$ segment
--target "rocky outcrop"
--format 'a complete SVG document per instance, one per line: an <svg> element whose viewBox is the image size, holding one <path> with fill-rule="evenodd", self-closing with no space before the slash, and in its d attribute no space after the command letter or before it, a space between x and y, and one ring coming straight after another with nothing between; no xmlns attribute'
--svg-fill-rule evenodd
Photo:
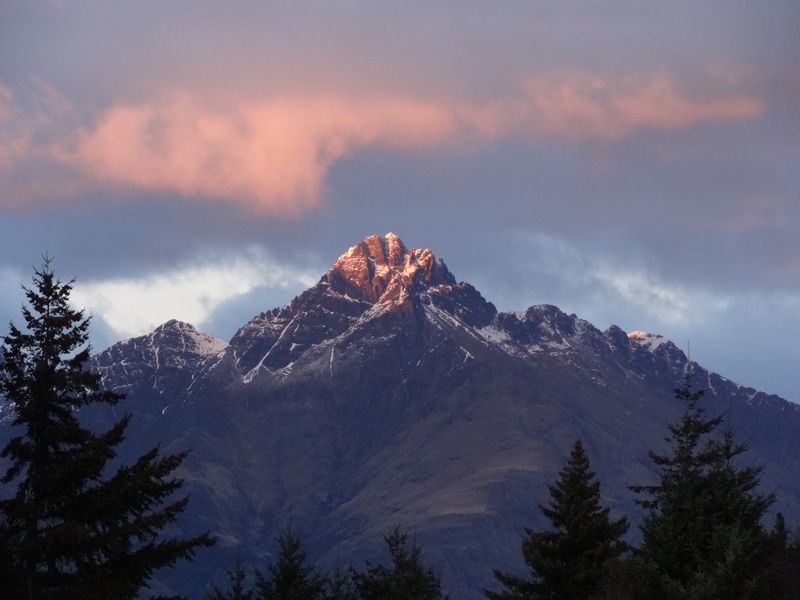
<svg viewBox="0 0 800 600"><path fill-rule="evenodd" d="M149 334L120 342L92 357L91 367L101 374L105 386L126 394L145 389L155 389L166 395L178 395L187 384L196 368L206 359L224 350L228 343L197 330L193 325L173 319L161 325Z"/></svg>
<svg viewBox="0 0 800 600"><path fill-rule="evenodd" d="M414 293L438 285L454 285L456 281L444 263L428 249L418 249L408 250L398 236L392 233L383 236L371 235L351 247L336 260L333 266L323 279L328 281L336 291L375 303L401 305L410 301Z"/></svg>

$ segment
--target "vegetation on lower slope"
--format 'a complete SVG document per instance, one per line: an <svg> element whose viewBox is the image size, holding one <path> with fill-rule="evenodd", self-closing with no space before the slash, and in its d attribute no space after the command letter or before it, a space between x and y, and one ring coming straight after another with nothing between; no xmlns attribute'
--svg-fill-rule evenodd
<svg viewBox="0 0 800 600"><path fill-rule="evenodd" d="M495 575L504 588L501 592L486 591L490 600L646 600L732 600L787 599L800 597L800 538L790 541L783 518L779 513L773 531L766 530L762 521L776 496L759 492L760 467L741 466L737 460L746 450L729 428L716 435L725 417L706 418L701 405L703 390L693 391L688 375L674 394L686 409L677 422L668 427L669 450L665 455L651 451L649 456L661 475L657 484L632 486L647 514L641 526L642 544L623 555L621 536L627 527L625 520L608 521L608 511L599 507L599 485L594 481L581 442L576 442L570 461L551 490L550 507L540 507L552 523L553 531L529 532L522 545L523 556L531 571L529 580L497 571Z"/></svg>
<svg viewBox="0 0 800 600"><path fill-rule="evenodd" d="M351 568L334 570L329 576L325 576L307 561L299 538L293 532L284 532L279 536L277 557L268 567L265 573L256 568L252 574L240 563L227 573L228 580L226 589L214 588L206 595L206 600L441 600L448 598L443 592L439 576L423 564L421 548L409 538L408 534L397 525L387 531L384 538L390 554L390 565L367 563L363 569Z"/></svg>

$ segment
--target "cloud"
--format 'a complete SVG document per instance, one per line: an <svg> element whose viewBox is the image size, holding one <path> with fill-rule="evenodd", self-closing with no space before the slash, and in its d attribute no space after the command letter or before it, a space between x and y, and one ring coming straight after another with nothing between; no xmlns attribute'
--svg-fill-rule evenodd
<svg viewBox="0 0 800 600"><path fill-rule="evenodd" d="M719 62L710 64L707 70L708 75L723 83L730 85L739 85L752 82L755 76L755 72L752 66L744 63L726 62Z"/></svg>
<svg viewBox="0 0 800 600"><path fill-rule="evenodd" d="M573 311L600 326L615 323L639 329L655 327L655 333L664 333L661 329L674 330L700 326L712 316L726 312L737 302L742 302L745 295L742 291L721 291L709 285L693 284L658 273L641 257L621 257L609 249L603 250L595 246L594 252L587 252L582 242L574 243L562 238L542 233L518 233L505 236L503 244L511 244L510 261L499 269L503 279L486 278L486 273L481 273L479 289L494 289L511 298L490 298L494 301L501 300L505 310L518 310L535 299L539 302L554 303L569 311ZM516 274L509 278L508 272Z"/></svg>
<svg viewBox="0 0 800 600"><path fill-rule="evenodd" d="M410 100L384 100L367 103L336 98L294 98L236 105L218 111L185 94L179 94L164 102L116 106L108 110L93 128L81 134L76 152L64 157L98 180L153 191L171 191L187 196L203 196L244 202L270 212L295 213L312 207L319 200L327 168L350 150L376 142L403 147L416 147L445 138L454 128L451 115L439 107Z"/></svg>
<svg viewBox="0 0 800 600"><path fill-rule="evenodd" d="M9 315L13 321L20 325L21 317L19 312L19 308L22 304L23 296L21 285L25 280L17 269L7 266L0 266L0 315L5 316ZM3 319L0 325L4 328L8 323L8 319ZM4 335L6 330L0 329Z"/></svg>
<svg viewBox="0 0 800 600"><path fill-rule="evenodd" d="M0 83L0 170L5 169L10 169L16 156L25 150L26 140L25 135L21 134L17 126L12 121L15 112L14 99L14 94L9 88Z"/></svg>
<svg viewBox="0 0 800 600"><path fill-rule="evenodd" d="M73 135L75 130L75 113L73 105L52 87L37 78L30 78L19 94L0 83L0 206L7 207L25 206L38 201L60 200L71 197L87 187L81 173L64 163L57 148Z"/></svg>
<svg viewBox="0 0 800 600"><path fill-rule="evenodd" d="M723 296L699 289L692 289L673 281L663 281L644 272L621 268L605 262L597 266L593 272L593 277L600 284L606 287L618 300L637 310L649 315L663 323L679 325L690 325L705 318L706 313L726 310L730 301Z"/></svg>
<svg viewBox="0 0 800 600"><path fill-rule="evenodd" d="M13 99L13 95L10 89L0 83L0 122L7 120L10 116L10 109Z"/></svg>
<svg viewBox="0 0 800 600"><path fill-rule="evenodd" d="M690 127L702 123L751 119L762 113L764 103L756 96L724 89L715 97L690 98L675 79L663 73L609 79L577 71L528 78L515 93L480 103L462 98L429 98L416 94L389 96L379 94L315 93L282 95L277 92L264 99L211 99L201 92L176 92L138 103L115 103L90 120L90 124L63 131L70 105L53 90L41 83L34 113L23 119L25 134L0 137L0 168L21 155L44 155L62 168L73 168L73 181L61 185L74 193L77 186L101 185L232 201L266 213L297 215L316 206L323 195L326 176L332 164L350 153L373 145L415 151L449 145L459 148L510 137L563 138L578 143L595 139L616 141L643 129L664 130ZM25 200L39 192L52 194L59 185L43 186L41 181L32 181L22 196ZM10 93L0 94L0 111L9 112ZM29 142L33 133L48 140L46 144ZM57 134L52 132L54 121L60 125Z"/></svg>
<svg viewBox="0 0 800 600"><path fill-rule="evenodd" d="M544 80L530 80L525 87L528 101L525 123L535 131L554 136L566 136L576 138L620 139L641 129L671 130L708 122L749 119L759 116L765 105L760 98L745 94L735 94L717 98L689 98L673 78L664 73L630 76L613 82L587 73L574 73Z"/></svg>
<svg viewBox="0 0 800 600"><path fill-rule="evenodd" d="M101 320L119 337L130 337L146 333L173 317L201 327L217 307L229 300L246 294L258 288L304 288L313 284L317 277L306 271L289 268L279 265L259 250L252 249L244 255L225 260L212 261L137 278L128 277L82 282L76 285L72 297L73 304L88 311Z"/></svg>

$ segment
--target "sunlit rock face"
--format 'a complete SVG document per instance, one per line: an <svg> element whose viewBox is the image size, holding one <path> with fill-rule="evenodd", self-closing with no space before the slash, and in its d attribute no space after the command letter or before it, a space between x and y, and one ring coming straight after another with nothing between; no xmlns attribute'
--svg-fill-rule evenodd
<svg viewBox="0 0 800 600"><path fill-rule="evenodd" d="M413 292L439 285L455 285L455 279L441 260L437 259L430 249L418 249L408 250L398 236L392 233L382 236L372 235L357 243L338 258L326 277L330 283L345 293L350 293L374 303L389 304L400 304L409 300Z"/></svg>
<svg viewBox="0 0 800 600"><path fill-rule="evenodd" d="M786 401L736 384L691 362L677 346L657 335L611 327L604 331L549 304L534 305L522 312L499 312L470 284L458 281L430 249L407 249L397 235L369 236L346 250L316 284L284 306L261 313L240 328L227 345L183 323L169 321L151 334L115 345L92 359L106 385L129 395L115 410L134 414L122 456L123 461L160 442L166 451L192 450L181 472L192 501L180 527L186 532L211 531L221 543L172 573L159 576L166 589L202 598L206 581L240 559L263 566L279 529L291 526L303 536L310 556L322 567L385 560L382 531L398 521L424 545L426 561L441 573L452 599L479 600L484 587L493 587L492 568L524 571L519 546L523 528L545 526L537 505L547 501L547 487L567 459L572 442L581 438L602 483L603 499L614 513L640 519L628 485L655 481L647 450L661 447L667 423L681 414L672 392L687 372L698 389L704 389L708 414L728 413L726 420L752 447L746 461L765 465L764 487L779 490L779 508L791 523L800 523L800 446L800 408ZM9 435L0 423L0 437Z"/></svg>

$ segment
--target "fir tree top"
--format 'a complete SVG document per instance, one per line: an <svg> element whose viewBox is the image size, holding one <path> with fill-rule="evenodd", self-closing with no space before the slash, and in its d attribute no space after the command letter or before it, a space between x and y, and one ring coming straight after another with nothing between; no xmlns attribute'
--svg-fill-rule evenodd
<svg viewBox="0 0 800 600"><path fill-rule="evenodd" d="M541 512L551 521L552 530L540 532L525 529L527 535L522 544L523 557L531 570L530 580L497 570L494 575L504 588L501 592L486 591L487 596L493 600L518 600L524 598L537 598L559 600L584 600L593 596L598 590L609 563L625 551L627 546L621 539L629 527L626 519L609 520L609 509L600 505L600 485L590 467L590 462L581 442L575 441L568 463L559 473L556 483L548 488L551 496L547 506L540 505Z"/></svg>

